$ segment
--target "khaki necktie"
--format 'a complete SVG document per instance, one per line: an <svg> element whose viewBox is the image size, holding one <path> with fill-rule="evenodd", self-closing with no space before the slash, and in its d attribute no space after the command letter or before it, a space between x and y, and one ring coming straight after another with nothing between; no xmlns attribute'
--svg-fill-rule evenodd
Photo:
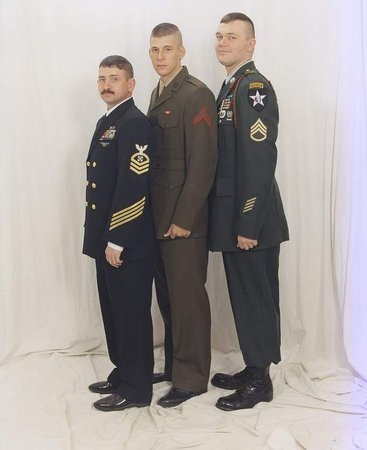
<svg viewBox="0 0 367 450"><path fill-rule="evenodd" d="M164 84L160 82L159 84L158 97L160 96L165 88Z"/></svg>

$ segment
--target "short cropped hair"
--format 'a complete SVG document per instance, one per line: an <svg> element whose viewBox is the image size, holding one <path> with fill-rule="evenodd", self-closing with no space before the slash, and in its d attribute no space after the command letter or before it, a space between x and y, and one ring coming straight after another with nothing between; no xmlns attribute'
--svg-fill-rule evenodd
<svg viewBox="0 0 367 450"><path fill-rule="evenodd" d="M124 70L127 74L129 79L134 77L134 75L133 68L131 64L126 58L119 55L113 55L105 57L101 62L100 61L99 67L116 67L121 70Z"/></svg>
<svg viewBox="0 0 367 450"><path fill-rule="evenodd" d="M180 45L182 45L183 39L182 40L182 35L180 30L175 24L169 23L160 23L154 27L151 33L151 38L154 37L161 37L176 34L178 35L180 41Z"/></svg>
<svg viewBox="0 0 367 450"><path fill-rule="evenodd" d="M234 13L229 13L224 16L221 20L220 23L228 23L237 20L241 21L246 22L250 25L251 37L255 39L255 28L253 23L251 19L243 13L233 12Z"/></svg>

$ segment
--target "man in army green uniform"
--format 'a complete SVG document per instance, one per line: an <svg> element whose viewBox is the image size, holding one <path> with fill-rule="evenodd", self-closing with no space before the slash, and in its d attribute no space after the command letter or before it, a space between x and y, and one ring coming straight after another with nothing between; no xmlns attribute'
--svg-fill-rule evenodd
<svg viewBox="0 0 367 450"><path fill-rule="evenodd" d="M216 33L216 49L218 60L226 68L227 77L217 100L219 128L219 154L217 171L210 204L209 250L222 252L229 293L241 350L246 365L245 369L233 375L218 373L211 379L212 385L226 389L236 389L235 393L218 399L216 406L224 411L250 408L262 401L271 401L273 397L273 388L269 373L269 365L280 361L280 333L278 268L280 243L288 239L288 230L281 199L274 173L276 168L277 154L276 144L278 121L278 107L275 92L269 81L258 72L252 60L255 44L254 23L242 13L230 13L223 17Z"/></svg>
<svg viewBox="0 0 367 450"><path fill-rule="evenodd" d="M210 90L200 81L189 74L187 69L180 64L185 54L180 31L175 24L161 23L152 30L149 52L153 67L161 79L152 94L148 114L155 133L157 151L152 176L152 203L158 246L157 263L154 276L158 303L165 325L165 373L154 375L153 382L172 380L172 389L157 402L161 407L172 407L206 391L210 367L210 311L207 293L205 288L208 253L207 245L208 195L213 182L217 157L217 135L215 99Z"/></svg>

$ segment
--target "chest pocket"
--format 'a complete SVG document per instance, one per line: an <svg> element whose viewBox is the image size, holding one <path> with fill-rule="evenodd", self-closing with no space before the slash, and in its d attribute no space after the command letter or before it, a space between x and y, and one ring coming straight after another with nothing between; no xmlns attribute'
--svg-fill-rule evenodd
<svg viewBox="0 0 367 450"><path fill-rule="evenodd" d="M180 140L179 127L179 119L177 114L169 110L161 112L158 117L157 121L158 129L157 144L158 148L158 153L161 149L163 150L172 152L177 148L177 144Z"/></svg>

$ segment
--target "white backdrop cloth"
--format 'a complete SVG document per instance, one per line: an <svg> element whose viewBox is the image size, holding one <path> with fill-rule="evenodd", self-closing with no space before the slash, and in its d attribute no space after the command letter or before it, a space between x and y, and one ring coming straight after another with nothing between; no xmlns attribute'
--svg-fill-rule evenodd
<svg viewBox="0 0 367 450"><path fill-rule="evenodd" d="M288 449L367 449L366 437L367 321L366 281L367 267L367 90L366 0L298 0L234 0L227 4L206 0L166 1L74 0L0 0L0 203L1 207L0 230L0 450L89 449L261 448ZM183 62L217 94L225 73L214 57L214 34L220 18L229 11L246 12L255 22L258 43L254 58L259 69L270 78L278 94L281 115L277 174L290 227L291 241L281 247L282 364L272 369L277 392L274 402L251 410L225 414L212 407L221 391L215 389L175 410L161 410L155 402L168 385L156 386L152 408L108 415L90 409L94 396L86 390L87 384L105 375L108 364L96 290L93 261L81 255L84 202L85 159L95 123L105 110L95 87L99 61L109 54L122 54L132 62L138 84L134 96L137 105L146 112L151 91L158 81L148 58L149 34L154 25L163 21L175 22L182 30L187 53ZM208 283L212 312L213 372L239 370L242 366L219 253L210 257ZM162 325L154 302L155 344L162 344ZM157 365L161 363L157 347Z"/></svg>

